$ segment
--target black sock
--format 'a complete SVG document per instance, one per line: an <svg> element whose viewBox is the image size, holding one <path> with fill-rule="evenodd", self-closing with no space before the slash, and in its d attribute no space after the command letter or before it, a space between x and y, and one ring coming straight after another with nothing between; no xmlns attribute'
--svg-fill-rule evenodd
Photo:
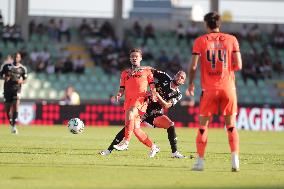
<svg viewBox="0 0 284 189"><path fill-rule="evenodd" d="M123 139L125 135L125 126L116 136L108 148L108 149L111 153L114 148L113 145L119 144Z"/></svg>
<svg viewBox="0 0 284 189"><path fill-rule="evenodd" d="M13 127L15 124L16 124L18 116L18 112L14 112L12 118Z"/></svg>
<svg viewBox="0 0 284 189"><path fill-rule="evenodd" d="M177 138L175 130L175 127L174 126L170 126L167 130L168 135L168 139L170 143L171 147L172 153L175 153L177 150Z"/></svg>
<svg viewBox="0 0 284 189"><path fill-rule="evenodd" d="M10 125L13 125L12 116L9 110L8 112L7 110L6 115L7 113L7 117L9 121Z"/></svg>

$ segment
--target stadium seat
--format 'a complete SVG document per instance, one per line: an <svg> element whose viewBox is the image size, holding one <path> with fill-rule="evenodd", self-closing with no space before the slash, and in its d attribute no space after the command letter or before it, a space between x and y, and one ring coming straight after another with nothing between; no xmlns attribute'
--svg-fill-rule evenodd
<svg viewBox="0 0 284 189"><path fill-rule="evenodd" d="M57 90L53 89L50 89L47 93L48 100L49 99L58 99L59 100L60 99L58 94Z"/></svg>

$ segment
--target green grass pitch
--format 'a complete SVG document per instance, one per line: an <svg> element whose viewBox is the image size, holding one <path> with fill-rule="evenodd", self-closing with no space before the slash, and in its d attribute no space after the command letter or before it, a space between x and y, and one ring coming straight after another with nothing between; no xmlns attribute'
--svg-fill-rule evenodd
<svg viewBox="0 0 284 189"><path fill-rule="evenodd" d="M205 168L204 172L194 172L190 170L194 162L194 159L170 159L170 148L168 143L166 131L162 129L155 129L143 128L162 150L153 160L148 158L148 149L133 137L128 151L119 152L115 151L108 157L101 157L98 152L107 147L121 127L87 127L83 134L75 135L68 132L66 127L55 126L51 127L19 127L19 135L11 135L8 127L0 126L0 189L7 189L74 189L107 189L161 189L210 188L255 188L259 189L270 188L284 188L284 132L262 132L240 131L241 151L240 161L241 171L237 173L230 172L231 168L229 149L226 132L221 129L210 129L206 153ZM177 128L179 150L186 155L194 154L196 129Z"/></svg>

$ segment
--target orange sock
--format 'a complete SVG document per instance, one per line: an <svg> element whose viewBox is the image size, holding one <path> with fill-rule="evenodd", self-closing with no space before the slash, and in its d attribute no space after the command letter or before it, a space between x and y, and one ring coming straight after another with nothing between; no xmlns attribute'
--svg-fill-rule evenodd
<svg viewBox="0 0 284 189"><path fill-rule="evenodd" d="M128 120L130 121L126 121L125 130L125 140L130 141L132 133L134 129L134 127L135 121L133 120Z"/></svg>
<svg viewBox="0 0 284 189"><path fill-rule="evenodd" d="M227 126L227 131L229 143L230 144L230 148L231 152L237 152L235 153L239 154L239 137L238 132L235 126Z"/></svg>
<svg viewBox="0 0 284 189"><path fill-rule="evenodd" d="M139 141L143 143L145 145L150 148L153 146L153 143L149 138L145 132L140 129L142 128L135 128L134 131L135 136L139 139Z"/></svg>
<svg viewBox="0 0 284 189"><path fill-rule="evenodd" d="M208 128L205 126L200 126L198 130L198 132L196 140L196 144L197 152L200 158L203 158L204 156L206 146L207 142L208 132Z"/></svg>

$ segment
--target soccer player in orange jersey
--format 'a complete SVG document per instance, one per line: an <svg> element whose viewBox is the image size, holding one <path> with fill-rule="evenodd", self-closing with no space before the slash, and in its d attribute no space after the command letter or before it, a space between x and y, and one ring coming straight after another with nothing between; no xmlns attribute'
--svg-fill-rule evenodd
<svg viewBox="0 0 284 189"><path fill-rule="evenodd" d="M125 93L124 111L125 109L125 136L123 141L113 147L118 150L127 150L133 130L135 135L142 143L151 148L150 157L154 157L157 152L159 152L159 149L140 128L140 119L139 112L145 112L147 107L147 90L149 85L151 90L155 88L153 79L153 75L150 67L144 67L139 65L142 59L142 51L139 49L132 49L130 52L130 61L132 65L132 68L124 70L121 74L120 85L120 89L116 97L118 101Z"/></svg>
<svg viewBox="0 0 284 189"><path fill-rule="evenodd" d="M166 115L164 113L163 109L168 109L175 105L182 97L182 96L178 86L183 85L186 79L186 74L182 70L176 73L173 79L166 73L158 70L153 69L152 71L154 76L156 91L153 90L152 94L149 93L148 106L145 114L141 118L141 125L148 126L155 128L163 128L167 130L168 135L168 139L171 147L172 153L172 158L180 158L182 159L187 157L183 155L177 150L177 137L173 121ZM120 131L119 131L111 143L108 149L100 151L99 154L103 156L106 156L111 154L114 148L113 146L123 140L125 131L125 127ZM137 123L136 128L139 126Z"/></svg>
<svg viewBox="0 0 284 189"><path fill-rule="evenodd" d="M234 72L240 70L242 67L242 61L238 42L235 36L220 32L221 18L219 14L215 12L210 12L204 16L205 27L206 27L208 33L197 38L194 42L192 54L192 61L189 70L189 85L187 91L186 90L187 95L194 95L194 80L199 61L200 59L201 79L201 83L202 91L200 99L200 112L199 127L196 140L197 153L198 155L196 163L194 165L192 170L202 171L204 167L204 156L207 139L208 127L211 117L215 114L220 114L224 116L230 146L232 161L232 171L239 171L239 138L237 130L235 126L236 122L237 106L237 101Z"/></svg>

